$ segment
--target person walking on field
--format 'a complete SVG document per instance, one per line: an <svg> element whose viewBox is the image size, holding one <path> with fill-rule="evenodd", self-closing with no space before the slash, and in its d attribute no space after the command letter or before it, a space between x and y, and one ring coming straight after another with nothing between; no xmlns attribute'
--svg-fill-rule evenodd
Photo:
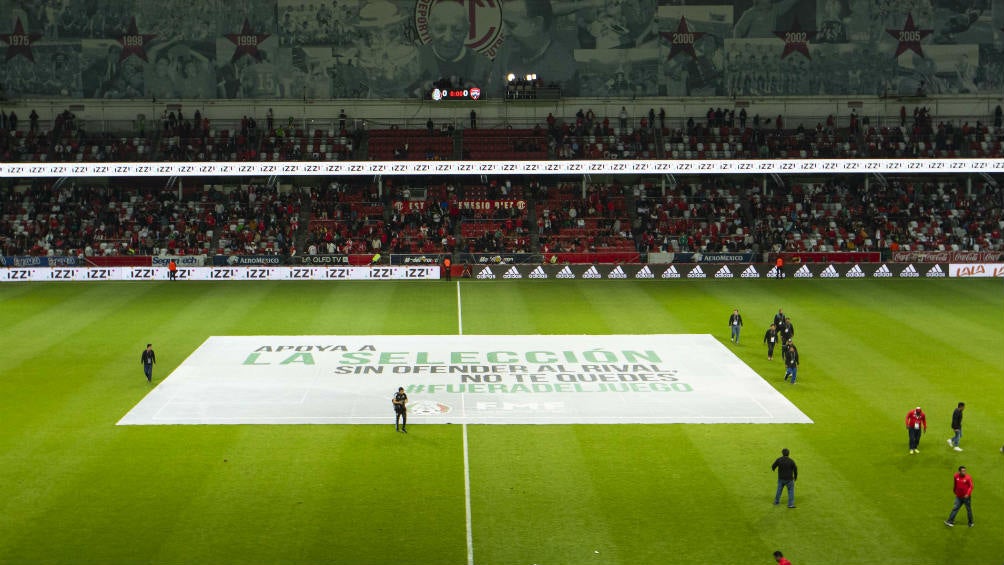
<svg viewBox="0 0 1004 565"><path fill-rule="evenodd" d="M922 433L926 433L927 426L926 419L926 415L919 406L907 413L905 421L908 432L910 454L914 454L919 453L919 443Z"/></svg>
<svg viewBox="0 0 1004 565"><path fill-rule="evenodd" d="M737 308L734 310L729 319L729 325L731 329L731 341L736 344L739 344L740 333L742 325L742 318Z"/></svg>
<svg viewBox="0 0 1004 565"><path fill-rule="evenodd" d="M774 558L778 565L792 565L790 561L784 557L781 551L775 551L773 554Z"/></svg>
<svg viewBox="0 0 1004 565"><path fill-rule="evenodd" d="M953 438L948 439L948 446L954 450L960 452L964 450L959 446L962 435L962 425L963 413L965 406L965 402L959 402L956 409L953 412L951 424L952 430L955 432Z"/></svg>
<svg viewBox="0 0 1004 565"><path fill-rule="evenodd" d="M957 473L953 476L953 491L955 495L955 501L948 519L944 522L946 526L953 527L955 518L958 512L963 505L966 507L969 528L974 526L974 520L971 505L971 496L974 486L973 481L971 476L967 474L967 470L965 466L960 466Z"/></svg>
<svg viewBox="0 0 1004 565"><path fill-rule="evenodd" d="M767 330L764 337L763 342L767 344L768 350L768 360L772 360L775 347L778 339L776 327L773 323Z"/></svg>
<svg viewBox="0 0 1004 565"><path fill-rule="evenodd" d="M148 382L152 382L152 376L153 366L156 362L155 353L152 348L152 344L148 343L146 349L142 352L141 359L141 363L143 366L145 375Z"/></svg>
<svg viewBox="0 0 1004 565"><path fill-rule="evenodd" d="M797 466L793 459L789 457L790 452L788 448L783 448L781 457L777 458L771 466L772 471L776 470L778 475L777 486L774 503L776 505L780 504L780 499L783 489L787 487L788 503L788 508L795 508L794 494L795 482L797 479Z"/></svg>
<svg viewBox="0 0 1004 565"><path fill-rule="evenodd" d="M780 325L777 326L777 330L780 336L781 343L786 345L793 339L794 333L793 325L790 317L785 317Z"/></svg>
<svg viewBox="0 0 1004 565"><path fill-rule="evenodd" d="M797 348L793 342L789 341L785 347L785 353L784 357L786 366L786 371L784 380L789 382L793 385L796 383L799 364L799 354Z"/></svg>
<svg viewBox="0 0 1004 565"><path fill-rule="evenodd" d="M780 329L784 323L786 319L784 312L783 314L783 309L779 308L778 313L774 317L773 324L776 328Z"/></svg>

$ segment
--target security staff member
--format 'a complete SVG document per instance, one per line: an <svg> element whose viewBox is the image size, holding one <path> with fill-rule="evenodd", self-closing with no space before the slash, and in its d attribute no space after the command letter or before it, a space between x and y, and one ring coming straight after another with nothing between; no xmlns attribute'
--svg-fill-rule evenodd
<svg viewBox="0 0 1004 565"><path fill-rule="evenodd" d="M149 383L152 382L152 374L153 366L156 362L155 354L152 348L152 344L148 343L146 349L142 352L141 359L141 363L143 366L145 375Z"/></svg>
<svg viewBox="0 0 1004 565"><path fill-rule="evenodd" d="M398 391L393 397L392 402L395 412L395 430L407 433L406 425L407 419L407 406L408 398L403 387L399 387Z"/></svg>
<svg viewBox="0 0 1004 565"><path fill-rule="evenodd" d="M785 347L784 356L783 354L786 366L785 381L789 381L792 385L796 383L797 377L797 372L799 364L799 356L798 351L793 342L789 341Z"/></svg>

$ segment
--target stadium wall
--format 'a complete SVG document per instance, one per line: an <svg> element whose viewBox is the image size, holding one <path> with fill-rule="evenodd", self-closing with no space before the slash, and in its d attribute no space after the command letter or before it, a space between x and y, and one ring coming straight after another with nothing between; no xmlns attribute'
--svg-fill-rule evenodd
<svg viewBox="0 0 1004 565"><path fill-rule="evenodd" d="M9 98L55 96L70 99L274 99L301 100L427 98L436 80L445 78L459 88L475 88L485 98L528 97L526 90L508 83L506 76L536 74L541 85L558 84L564 96L588 95L603 98L734 96L740 98L820 95L897 96L1000 93L1004 12L995 0L902 0L894 3L847 0L711 0L695 6L668 0L624 0L617 2L462 0L347 0L336 3L293 0L204 0L31 2L0 0L0 37L6 38L5 90Z"/></svg>

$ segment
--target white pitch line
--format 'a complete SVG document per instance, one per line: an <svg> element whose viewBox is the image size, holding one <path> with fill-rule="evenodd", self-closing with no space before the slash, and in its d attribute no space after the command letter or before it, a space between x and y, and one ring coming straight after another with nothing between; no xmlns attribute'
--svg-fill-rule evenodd
<svg viewBox="0 0 1004 565"><path fill-rule="evenodd" d="M461 296L459 282L458 280L456 284L457 292L457 300L458 322L458 335L463 335L462 312Z"/></svg>
<svg viewBox="0 0 1004 565"><path fill-rule="evenodd" d="M466 531L467 555L467 565L474 565L472 526L472 517L470 487L470 477L468 457L468 443L467 424L463 423L464 466L465 497Z"/></svg>
<svg viewBox="0 0 1004 565"><path fill-rule="evenodd" d="M462 423L463 441L464 473L465 503L466 537L467 555L467 565L474 565L473 546L472 521L471 499L468 440L467 423ZM456 284L457 291L458 335L463 335L462 312L462 306L459 280ZM466 417L466 409L463 405L466 396L461 393L462 411Z"/></svg>

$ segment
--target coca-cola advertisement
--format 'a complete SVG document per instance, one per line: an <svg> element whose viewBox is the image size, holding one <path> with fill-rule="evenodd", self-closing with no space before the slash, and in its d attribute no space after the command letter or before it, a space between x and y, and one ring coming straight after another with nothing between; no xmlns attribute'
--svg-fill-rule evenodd
<svg viewBox="0 0 1004 565"><path fill-rule="evenodd" d="M898 251L892 252L891 260L895 262L929 262L952 263L991 263L1000 261L1002 257L1002 253L995 251Z"/></svg>

